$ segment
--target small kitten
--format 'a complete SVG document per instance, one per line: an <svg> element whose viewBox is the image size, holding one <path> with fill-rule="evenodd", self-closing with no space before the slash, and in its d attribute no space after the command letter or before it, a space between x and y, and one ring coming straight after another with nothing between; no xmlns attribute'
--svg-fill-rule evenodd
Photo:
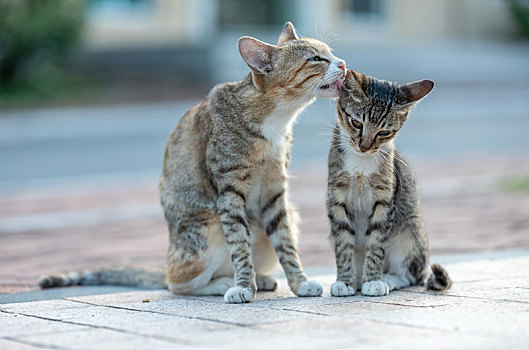
<svg viewBox="0 0 529 350"><path fill-rule="evenodd" d="M180 118L166 145L163 171L160 181L160 198L168 225L170 235L165 274L168 289L177 294L222 295L227 302L236 303L248 302L254 299L256 290L275 290L278 282L267 273L280 262L291 290L299 296L320 296L323 289L318 282L309 280L303 270L296 247L296 213L288 200L288 166L290 158L291 134L292 125L297 115L317 97L338 97L346 70L344 61L334 56L327 45L315 39L298 37L292 24L287 21L276 45L271 45L250 37L242 37L238 43L239 53L252 71L243 80L219 85L213 88L206 98ZM48 287L78 283L103 284L109 283L150 286L162 284L161 273L133 270L106 270L69 275L49 276L41 279L41 287Z"/></svg>
<svg viewBox="0 0 529 350"><path fill-rule="evenodd" d="M413 106L433 89L434 83L428 79L400 85L381 80L348 70L337 105L338 118L334 127L331 147L328 160L328 180L327 207L337 266L337 280L331 287L331 296L350 296L361 290L362 294L370 296L385 296L392 290L426 282L427 289L442 290L450 288L451 282L446 271L436 263L431 266L432 273L427 279L429 254L428 241L419 212L418 195L414 176L408 164L395 147L393 140L407 118Z"/></svg>

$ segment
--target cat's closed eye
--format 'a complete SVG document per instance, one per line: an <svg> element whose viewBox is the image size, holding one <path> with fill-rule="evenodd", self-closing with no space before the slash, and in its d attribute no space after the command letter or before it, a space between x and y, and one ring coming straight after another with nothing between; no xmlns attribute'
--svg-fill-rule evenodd
<svg viewBox="0 0 529 350"><path fill-rule="evenodd" d="M313 57L312 57L308 59L307 60L307 61L312 62L328 62L326 63L331 62L327 59L319 56L315 56Z"/></svg>
<svg viewBox="0 0 529 350"><path fill-rule="evenodd" d="M362 123L361 123L354 119L351 119L351 124L354 128L358 129L362 129L363 126Z"/></svg>
<svg viewBox="0 0 529 350"><path fill-rule="evenodd" d="M377 136L382 137L386 137L390 135L391 135L391 131L379 131L377 134Z"/></svg>

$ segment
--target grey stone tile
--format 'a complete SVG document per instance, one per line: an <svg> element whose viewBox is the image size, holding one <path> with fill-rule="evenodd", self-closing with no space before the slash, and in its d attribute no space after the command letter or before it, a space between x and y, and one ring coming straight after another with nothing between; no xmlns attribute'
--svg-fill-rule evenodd
<svg viewBox="0 0 529 350"><path fill-rule="evenodd" d="M277 310L266 308L261 308L255 307L250 304L237 304L215 303L204 301L188 299L174 299L172 300L163 300L158 302L141 304L123 304L122 307L136 308L146 311L157 312L184 317L196 318L239 325L253 325L261 323L266 323L277 322L299 318L310 317L306 314L287 310Z"/></svg>
<svg viewBox="0 0 529 350"><path fill-rule="evenodd" d="M494 280L498 278L514 278L526 276L525 270L529 264L529 256L518 256L516 257L510 257L499 259L487 259L454 263L449 263L443 265L447 270L455 285L460 282L486 280Z"/></svg>
<svg viewBox="0 0 529 350"><path fill-rule="evenodd" d="M340 340L336 347L325 347L336 349L405 349L483 349L492 346L505 345L504 341L500 339L483 337L471 335L451 333L444 331L425 329L418 327L410 327L380 323L359 319L346 319L335 317L329 317L322 320L298 320L291 322L279 323L259 326L258 329L265 330L279 334L295 334L299 336L320 339Z"/></svg>
<svg viewBox="0 0 529 350"><path fill-rule="evenodd" d="M92 326L101 327L125 328L152 322L171 320L175 318L168 315L147 312L143 312L100 306L86 306L88 307L58 310L54 310L27 312L27 314L48 318L64 322L69 322Z"/></svg>
<svg viewBox="0 0 529 350"><path fill-rule="evenodd" d="M87 306L79 303L67 300L59 299L54 299L50 300L39 301L16 303L4 304L0 305L0 310L23 313L28 311L35 312L40 311L55 310L59 310L73 308L81 308Z"/></svg>
<svg viewBox="0 0 529 350"><path fill-rule="evenodd" d="M373 312L382 311L399 310L407 308L406 306L371 302L359 300L357 301L345 302L330 304L315 305L314 307L306 306L303 309L321 314L337 317L346 317L349 315L356 315L367 314Z"/></svg>
<svg viewBox="0 0 529 350"><path fill-rule="evenodd" d="M70 332L66 333L29 336L19 338L20 340L38 344L46 345L50 347L54 347L72 349L139 349L143 348L164 349L184 348L191 348L183 344L179 344L170 340L157 339L129 333L120 332L104 329L90 329L90 330Z"/></svg>
<svg viewBox="0 0 529 350"><path fill-rule="evenodd" d="M505 340L507 339L519 342L529 342L529 313L525 312L512 312L498 313L499 306L495 305L491 308L487 308L486 303L480 303L472 307L470 305L461 309L459 305L453 306L447 306L436 308L412 308L400 310L392 310L375 312L368 314L350 316L351 319L360 320L370 320L385 324L442 331L452 333L491 337Z"/></svg>
<svg viewBox="0 0 529 350"><path fill-rule="evenodd" d="M456 286L454 290L447 292L451 295L498 300L508 300L513 302L526 303L529 307L529 288L521 288L514 285L510 286L507 285L503 286L496 284L494 286L490 286L484 283L474 283L463 286Z"/></svg>
<svg viewBox="0 0 529 350"><path fill-rule="evenodd" d="M67 298L67 300L72 300L101 305L118 305L126 303L137 303L152 302L170 299L174 299L178 298L168 290L142 290L140 291L135 291L123 293L96 295L73 297Z"/></svg>
<svg viewBox="0 0 529 350"><path fill-rule="evenodd" d="M19 350L35 350L34 346L18 342L18 341L14 340L4 339L0 339L0 349Z"/></svg>
<svg viewBox="0 0 529 350"><path fill-rule="evenodd" d="M0 337L11 337L27 335L67 332L74 330L82 330L86 327L71 324L63 323L15 314L0 313Z"/></svg>

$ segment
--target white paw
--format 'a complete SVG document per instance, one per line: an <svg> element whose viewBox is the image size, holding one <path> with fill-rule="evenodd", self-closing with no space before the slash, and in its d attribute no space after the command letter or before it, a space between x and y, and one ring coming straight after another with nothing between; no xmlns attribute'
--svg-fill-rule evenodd
<svg viewBox="0 0 529 350"><path fill-rule="evenodd" d="M257 275L256 278L257 289L260 291L273 291L277 289L278 283L277 279L269 275Z"/></svg>
<svg viewBox="0 0 529 350"><path fill-rule="evenodd" d="M351 286L347 286L344 282L340 281L334 282L331 286L330 292L332 296L339 297L353 296L356 292L356 288L355 288Z"/></svg>
<svg viewBox="0 0 529 350"><path fill-rule="evenodd" d="M224 295L224 300L228 303L247 303L253 300L254 298L254 292L250 289L237 286L236 286L227 290L225 294Z"/></svg>
<svg viewBox="0 0 529 350"><path fill-rule="evenodd" d="M390 289L387 283L381 280L376 280L372 281L363 283L362 288L361 290L363 295L370 296L381 296L388 295Z"/></svg>
<svg viewBox="0 0 529 350"><path fill-rule="evenodd" d="M312 297L321 296L322 294L323 289L320 283L316 281L312 280L311 281L307 281L300 284L296 292L294 293L298 296L303 297Z"/></svg>

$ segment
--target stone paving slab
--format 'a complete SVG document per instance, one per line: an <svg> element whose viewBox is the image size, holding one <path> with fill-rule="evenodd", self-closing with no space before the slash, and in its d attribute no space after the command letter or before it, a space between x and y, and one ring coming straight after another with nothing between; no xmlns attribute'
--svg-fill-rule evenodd
<svg viewBox="0 0 529 350"><path fill-rule="evenodd" d="M291 349L295 348L312 349L480 349L527 348L529 343L529 250L519 250L510 252L441 257L436 261L441 261L448 270L455 284L450 290L441 294L430 292L419 286L396 291L385 297L375 298L360 296L334 298L329 296L329 288L335 277L332 266L311 271L312 276L324 284L324 295L320 298L297 298L287 289L285 280L281 278L278 292L259 293L255 302L242 305L225 304L220 297L176 296L165 290L115 289L114 293L88 295L80 292L84 287L62 289L77 290L78 294L45 300L24 302L11 302L7 295L0 296L0 348L17 349L49 348L56 349L136 349L145 348L168 349ZM36 300L41 292L32 292Z"/></svg>

